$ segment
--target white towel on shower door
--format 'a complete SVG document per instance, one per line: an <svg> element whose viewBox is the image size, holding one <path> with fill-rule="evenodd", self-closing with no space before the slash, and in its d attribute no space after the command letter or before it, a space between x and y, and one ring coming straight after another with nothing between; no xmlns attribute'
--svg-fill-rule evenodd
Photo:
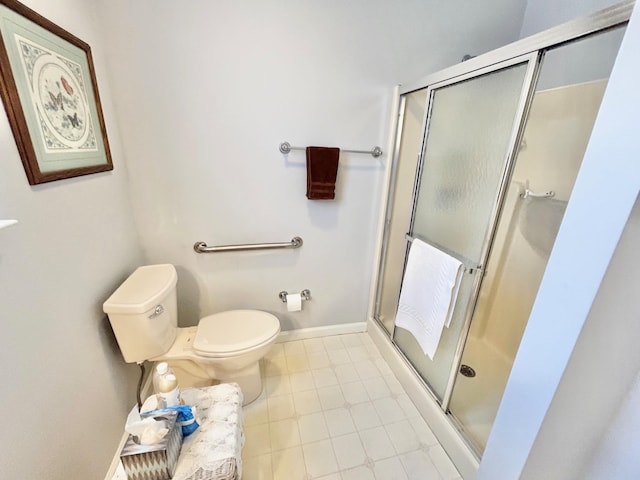
<svg viewBox="0 0 640 480"><path fill-rule="evenodd" d="M418 239L414 239L411 245L402 285L396 319L396 325L405 329L412 333L425 353L433 360L444 326L448 327L451 320L464 268L461 262L444 252Z"/></svg>

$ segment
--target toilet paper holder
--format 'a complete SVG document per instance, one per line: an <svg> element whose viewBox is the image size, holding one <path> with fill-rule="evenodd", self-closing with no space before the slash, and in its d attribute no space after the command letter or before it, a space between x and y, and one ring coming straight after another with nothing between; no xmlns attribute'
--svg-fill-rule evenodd
<svg viewBox="0 0 640 480"><path fill-rule="evenodd" d="M302 300L307 300L305 301L311 300L311 293L309 289L305 289L300 292L300 293ZM279 297L283 303L287 303L287 295L290 293L286 291L283 291L279 292Z"/></svg>

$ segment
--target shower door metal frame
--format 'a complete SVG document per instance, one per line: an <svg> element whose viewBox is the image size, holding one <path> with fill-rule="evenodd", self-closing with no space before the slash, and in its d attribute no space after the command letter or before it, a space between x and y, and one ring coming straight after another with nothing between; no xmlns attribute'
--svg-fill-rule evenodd
<svg viewBox="0 0 640 480"><path fill-rule="evenodd" d="M517 154L517 146L521 140L531 105L544 52L555 47L626 25L629 20L635 4L634 0L623 2L601 10L589 16L576 19L439 71L415 82L400 86L396 100L399 107L399 120L396 127L390 179L383 233L379 246L383 251L378 264L376 296L374 300L374 319L383 331L387 332L386 328L378 318L380 297L389 236L390 216L392 212L396 175L398 165L404 106L406 95L427 88L427 96L428 106L434 89L447 83L456 83L479 75L481 71L489 72L507 66L505 62L530 56L536 58L530 62L534 67L529 87L523 108L512 132L509 164L504 173L500 189L500 198L496 200L493 223L483 257L483 267L489 257L505 193L505 185L511 175ZM395 323L389 335L391 345L420 382L425 386L425 391L439 406L453 428L458 432L475 456L479 459L480 454L469 438L462 434L460 424L450 413L448 409L463 351L484 272L482 271L476 277L474 288L474 301L469 303L446 390L442 403L394 341ZM411 221L412 228L415 209L416 194L422 167L429 112L427 107L423 127L423 137L418 154Z"/></svg>

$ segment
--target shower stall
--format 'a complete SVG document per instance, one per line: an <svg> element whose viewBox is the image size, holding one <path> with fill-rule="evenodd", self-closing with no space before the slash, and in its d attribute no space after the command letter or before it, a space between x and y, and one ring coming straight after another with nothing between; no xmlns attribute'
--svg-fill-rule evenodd
<svg viewBox="0 0 640 480"><path fill-rule="evenodd" d="M422 385L427 398L477 461L482 455L545 268L580 166L607 82L633 3L621 4L466 61L399 89L397 122L377 280L372 316L379 333ZM411 237L418 238L454 256L466 266L449 326L444 328L433 360L426 356L410 332L394 324Z"/></svg>

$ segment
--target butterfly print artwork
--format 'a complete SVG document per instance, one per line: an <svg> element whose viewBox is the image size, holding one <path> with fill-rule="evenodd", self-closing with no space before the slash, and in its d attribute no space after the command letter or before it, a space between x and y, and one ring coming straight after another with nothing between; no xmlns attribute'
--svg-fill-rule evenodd
<svg viewBox="0 0 640 480"><path fill-rule="evenodd" d="M64 89L67 93L69 95L73 95L74 90L73 89L69 82L63 77L65 76L61 76L61 82Z"/></svg>
<svg viewBox="0 0 640 480"><path fill-rule="evenodd" d="M58 111L59 109L64 110L63 100L62 96L62 92L60 92L56 95L55 95L50 91L48 91L51 100L50 105L54 111Z"/></svg>
<svg viewBox="0 0 640 480"><path fill-rule="evenodd" d="M73 116L69 115L67 115L67 119L71 122L73 128L80 128L80 120L78 119L78 115L76 111Z"/></svg>

